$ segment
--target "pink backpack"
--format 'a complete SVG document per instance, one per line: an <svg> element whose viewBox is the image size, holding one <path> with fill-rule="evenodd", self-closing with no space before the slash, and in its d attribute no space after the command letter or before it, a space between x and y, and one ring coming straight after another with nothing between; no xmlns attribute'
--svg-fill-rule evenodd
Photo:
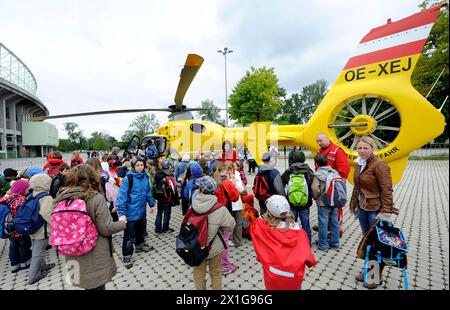
<svg viewBox="0 0 450 310"><path fill-rule="evenodd" d="M74 200L66 200L62 201L57 205L52 213L51 220L51 235L50 244L56 247L59 254L67 256L79 256L84 255L91 251L96 245L98 234L97 230L89 215L86 210L86 202L80 199L76 199Z"/></svg>

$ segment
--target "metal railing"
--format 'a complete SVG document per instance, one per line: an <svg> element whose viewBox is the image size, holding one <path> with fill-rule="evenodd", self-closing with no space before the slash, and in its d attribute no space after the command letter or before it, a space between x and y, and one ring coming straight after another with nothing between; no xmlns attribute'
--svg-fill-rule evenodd
<svg viewBox="0 0 450 310"><path fill-rule="evenodd" d="M7 48L0 42L0 80L3 80L18 87L36 97L37 83L35 78L32 73L26 65L11 51Z"/></svg>

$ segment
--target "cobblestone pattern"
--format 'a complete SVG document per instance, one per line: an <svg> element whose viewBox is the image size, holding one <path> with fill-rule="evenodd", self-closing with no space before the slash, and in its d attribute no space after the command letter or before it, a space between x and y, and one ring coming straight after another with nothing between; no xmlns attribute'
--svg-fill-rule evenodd
<svg viewBox="0 0 450 310"><path fill-rule="evenodd" d="M394 202L401 212L394 220L395 225L402 228L409 244L408 265L407 271L410 289L424 290L426 289L449 290L449 161L409 161L402 180L394 189ZM106 289L168 289L179 290L194 289L192 270L175 253L175 233L156 236L153 232L155 215L148 213L148 234L147 241L155 247L154 252L134 254L136 264L130 269L125 269L120 259L122 233L115 235L113 241L116 251L114 255L118 268L118 273L111 282L106 285ZM345 290L364 289L361 283L356 282L354 278L362 269L362 261L355 258L356 249L361 237L359 223L345 208L344 213L344 234L341 240L341 247L339 251L330 250L326 253L320 252L313 244L313 252L318 262L316 266L307 271L302 289L321 290L331 290L340 289ZM47 252L46 261L58 263L46 278L33 285L27 285L27 271L21 271L13 275L9 269L8 246L7 240L0 240L0 289L56 289L78 289L66 283L62 256L58 258L54 249ZM251 241L244 239L240 248L231 248L231 260L239 266L238 271L223 277L223 288L227 290L257 290L264 289L261 265L256 260ZM404 288L400 269L387 267L383 275L383 283L377 290L400 290ZM171 227L178 230L182 217L180 207L173 207L172 212ZM311 225L317 224L317 209L314 205L311 210ZM317 233L313 231L313 243L318 238ZM285 163L280 163L279 170L284 171ZM252 184L254 176L250 175L248 184ZM353 186L349 185L349 196Z"/></svg>

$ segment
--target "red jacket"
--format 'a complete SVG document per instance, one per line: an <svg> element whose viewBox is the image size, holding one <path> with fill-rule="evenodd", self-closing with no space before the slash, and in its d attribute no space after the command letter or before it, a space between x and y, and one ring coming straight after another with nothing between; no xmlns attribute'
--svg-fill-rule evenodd
<svg viewBox="0 0 450 310"><path fill-rule="evenodd" d="M217 198L217 201L225 206L227 206L227 198L224 192L224 189L227 193L229 198L230 198L231 202L235 202L239 200L240 194L239 192L233 184L232 182L227 179L226 179L222 181L222 185L218 186L215 194Z"/></svg>
<svg viewBox="0 0 450 310"><path fill-rule="evenodd" d="M222 162L229 161L235 162L239 160L239 157L237 151L234 149L232 149L232 151L226 154L225 152L222 152Z"/></svg>
<svg viewBox="0 0 450 310"><path fill-rule="evenodd" d="M250 229L252 242L256 253L257 260L263 265L265 286L267 290L299 290L304 279L305 266L311 267L318 264L311 251L307 234L303 229L290 229L286 231L279 229L273 229L263 218L258 218L252 222Z"/></svg>
<svg viewBox="0 0 450 310"><path fill-rule="evenodd" d="M8 204L12 199L17 198L17 199L13 201L9 207L12 217L13 218L15 218L17 209L25 200L26 198L25 196L13 193L14 194L10 194L6 195L2 198L0 198L0 204ZM10 236L12 238L22 237L22 234L16 232L12 232Z"/></svg>
<svg viewBox="0 0 450 310"><path fill-rule="evenodd" d="M72 158L71 161L71 167L73 167L77 165L81 165L85 163L84 162L82 158L80 157L74 157L76 158Z"/></svg>
<svg viewBox="0 0 450 310"><path fill-rule="evenodd" d="M347 157L344 151L338 146L330 142L330 145L326 149L322 149L322 148L318 150L317 154L322 154L327 156L328 160L328 166L338 171L342 178L348 178L348 173L349 175L350 168ZM315 168L317 172L318 167L316 163Z"/></svg>
<svg viewBox="0 0 450 310"><path fill-rule="evenodd" d="M53 158L48 161L48 170L47 174L50 176L53 176L60 172L60 168L63 164L67 164L66 165L68 164L61 159L57 158Z"/></svg>

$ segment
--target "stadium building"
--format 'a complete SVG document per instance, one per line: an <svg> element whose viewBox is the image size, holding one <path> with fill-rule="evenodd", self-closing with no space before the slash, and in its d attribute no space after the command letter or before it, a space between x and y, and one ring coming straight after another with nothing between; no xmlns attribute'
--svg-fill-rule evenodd
<svg viewBox="0 0 450 310"><path fill-rule="evenodd" d="M33 157L37 157L44 156L54 148L58 146L58 132L55 125L44 122L31 122L31 117L49 115L49 111L36 95L37 87L37 83L35 78L30 69L10 50L0 42L0 158Z"/></svg>

